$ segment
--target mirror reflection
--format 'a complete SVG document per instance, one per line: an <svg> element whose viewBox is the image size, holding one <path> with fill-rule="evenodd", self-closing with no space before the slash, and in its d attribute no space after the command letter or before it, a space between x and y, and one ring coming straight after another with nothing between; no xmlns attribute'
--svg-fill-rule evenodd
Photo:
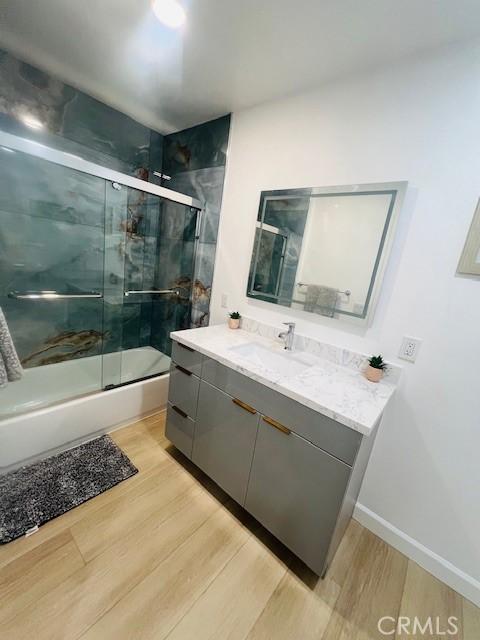
<svg viewBox="0 0 480 640"><path fill-rule="evenodd" d="M391 184L276 191L262 192L261 196L251 263L247 295L265 301L330 317L345 315L364 319L371 309L375 291L379 284L400 200L405 188L404 182Z"/></svg>

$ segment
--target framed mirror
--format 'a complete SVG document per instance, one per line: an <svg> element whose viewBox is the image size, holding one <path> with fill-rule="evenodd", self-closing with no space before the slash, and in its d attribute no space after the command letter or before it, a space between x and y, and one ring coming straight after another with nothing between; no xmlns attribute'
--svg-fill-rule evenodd
<svg viewBox="0 0 480 640"><path fill-rule="evenodd" d="M379 289L393 237L396 222L407 186L406 182L387 183L269 191L261 192L247 291L248 297L333 318L345 317L365 321L371 316Z"/></svg>

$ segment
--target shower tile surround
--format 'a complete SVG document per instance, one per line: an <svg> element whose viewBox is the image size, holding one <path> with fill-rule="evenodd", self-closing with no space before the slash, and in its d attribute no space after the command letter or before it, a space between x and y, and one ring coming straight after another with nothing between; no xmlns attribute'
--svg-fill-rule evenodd
<svg viewBox="0 0 480 640"><path fill-rule="evenodd" d="M149 206L149 195L132 189L108 193L105 207L103 180L46 163L40 169L37 159L23 155L21 166L13 161L14 154L8 154L0 180L0 272L0 302L10 323L20 355L27 367L151 344L165 353L170 353L170 330L190 327L191 310L195 325L207 324L230 116L165 137L93 98L0 50L0 129L31 139L113 169L159 184L162 180L152 173L161 170L164 163L172 180L164 186L197 196L205 206L194 277L195 289L192 311L189 299L144 301L123 299L123 284L131 288L190 286L195 230L189 226L184 238L178 238L172 245L172 214L167 203L160 212L158 204ZM66 282L79 290L101 290L103 257L105 256L105 298L104 313L100 301L24 302L21 307L5 297L10 289L24 290L64 288ZM135 233L123 233L121 225L128 211L129 218L136 217L139 223ZM25 115L33 116L43 124L42 130L34 130L21 123ZM182 274L168 279L181 251ZM39 237L52 250L40 252ZM103 241L103 225L110 236ZM125 260L125 273L122 267L121 254ZM75 224L75 234L68 233ZM67 235L70 241L62 246Z"/></svg>
<svg viewBox="0 0 480 640"><path fill-rule="evenodd" d="M171 178L163 185L197 198L203 206L195 266L192 312L192 327L199 327L209 325L209 312L216 246L223 190L230 125L230 115L164 137L163 172Z"/></svg>
<svg viewBox="0 0 480 640"><path fill-rule="evenodd" d="M294 348L310 365L306 370L294 376L284 375L235 352L230 349L254 342L269 349L283 350L278 338L279 327L267 325L250 318L242 318L242 328L233 332L225 325L214 325L207 328L173 332L172 337L179 342L311 408L365 435L369 435L377 424L399 381L402 369L397 365L388 363L387 375L380 383L370 383L362 374L367 362L367 355L329 344L299 334L295 335Z"/></svg>
<svg viewBox="0 0 480 640"><path fill-rule="evenodd" d="M35 140L57 149L78 155L85 159L143 179L150 166L150 142L153 138L158 148L157 134L124 114L22 61L0 49L0 129ZM41 129L28 128L21 119L26 116L33 117L43 125Z"/></svg>

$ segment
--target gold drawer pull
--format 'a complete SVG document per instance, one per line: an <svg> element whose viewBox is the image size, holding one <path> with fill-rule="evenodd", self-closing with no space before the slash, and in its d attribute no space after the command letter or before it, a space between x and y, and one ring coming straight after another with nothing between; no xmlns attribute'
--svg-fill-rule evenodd
<svg viewBox="0 0 480 640"><path fill-rule="evenodd" d="M286 427L277 421L271 418L266 416L262 416L263 421L272 426L283 433L287 435L291 435L291 430Z"/></svg>
<svg viewBox="0 0 480 640"><path fill-rule="evenodd" d="M252 414L256 414L258 412L254 408L240 400L236 398L233 398L232 401L238 406Z"/></svg>

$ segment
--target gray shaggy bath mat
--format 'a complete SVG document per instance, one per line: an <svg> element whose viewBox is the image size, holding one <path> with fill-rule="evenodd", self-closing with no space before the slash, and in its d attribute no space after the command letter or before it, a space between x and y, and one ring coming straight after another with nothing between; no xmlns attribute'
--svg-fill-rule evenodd
<svg viewBox="0 0 480 640"><path fill-rule="evenodd" d="M17 538L107 490L138 472L136 468L109 436L105 435L69 450L24 467L0 477L0 544L5 544Z"/></svg>

